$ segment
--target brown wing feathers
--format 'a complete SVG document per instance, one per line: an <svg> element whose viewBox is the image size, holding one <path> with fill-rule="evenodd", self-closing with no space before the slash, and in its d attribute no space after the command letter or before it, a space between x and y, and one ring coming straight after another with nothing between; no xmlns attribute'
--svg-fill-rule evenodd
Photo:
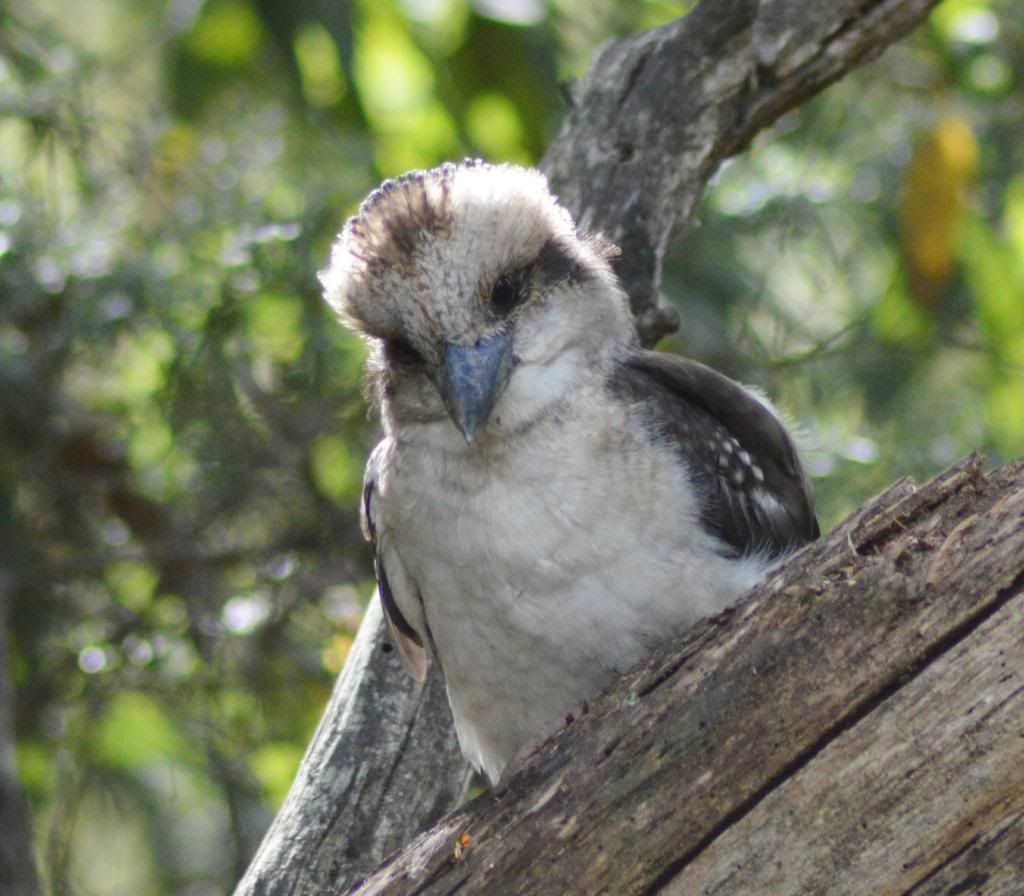
<svg viewBox="0 0 1024 896"><path fill-rule="evenodd" d="M638 351L621 366L612 383L613 390L645 405L653 428L682 451L704 496L703 522L737 554L757 550L776 555L817 537L819 532L808 485L793 444L777 416L746 390L727 377L695 361L663 353Z"/></svg>

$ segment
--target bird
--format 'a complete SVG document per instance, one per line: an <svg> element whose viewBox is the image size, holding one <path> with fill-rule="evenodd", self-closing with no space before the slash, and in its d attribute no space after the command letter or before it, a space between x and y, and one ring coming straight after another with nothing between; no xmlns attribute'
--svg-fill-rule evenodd
<svg viewBox="0 0 1024 896"><path fill-rule="evenodd" d="M539 170L469 159L389 179L367 197L341 229L320 278L327 302L343 323L367 342L366 383L369 397L379 410L384 435L368 459L361 501L363 535L373 544L379 596L392 638L407 668L419 681L436 664L444 679L460 750L495 785L512 761L565 725L566 715L678 632L730 606L784 556L819 534L808 480L793 439L767 398L696 361L640 347L624 290L614 271L618 251L602 234L582 234Z"/></svg>

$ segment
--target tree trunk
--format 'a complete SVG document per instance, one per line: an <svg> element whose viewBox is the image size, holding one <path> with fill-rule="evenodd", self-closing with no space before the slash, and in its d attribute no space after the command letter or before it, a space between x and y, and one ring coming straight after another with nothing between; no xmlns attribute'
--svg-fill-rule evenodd
<svg viewBox="0 0 1024 896"><path fill-rule="evenodd" d="M685 226L709 178L725 158L743 148L761 128L888 46L920 23L937 0L705 0L690 15L665 26L605 45L576 91L569 115L541 165L556 191L584 229L604 231L624 249L618 272L629 292L640 336L649 345L677 326L674 312L657 304L662 261L671 237ZM424 692L412 687L394 661L381 659L382 634L379 614L365 619L357 641L363 647L352 654L286 801L234 896L269 893L314 896L348 886L399 842L435 820L440 810L453 808L468 774L451 734L442 684L436 681ZM383 700L388 712L354 711L353 707L372 708ZM415 719L429 734L422 736L409 728Z"/></svg>
<svg viewBox="0 0 1024 896"><path fill-rule="evenodd" d="M626 676L535 753L502 787L473 801L417 840L353 891L360 894L567 893L650 894L879 894L1020 893L1024 887L1024 461L986 475L972 456L919 490L901 481L821 541L802 550L734 609L699 624Z"/></svg>

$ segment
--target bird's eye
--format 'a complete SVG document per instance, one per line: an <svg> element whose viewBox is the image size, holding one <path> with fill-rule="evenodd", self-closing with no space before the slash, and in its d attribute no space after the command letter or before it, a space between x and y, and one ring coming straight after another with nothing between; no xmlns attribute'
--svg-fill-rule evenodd
<svg viewBox="0 0 1024 896"><path fill-rule="evenodd" d="M383 342L388 362L408 365L421 363L423 359L419 352L405 339L401 337L390 337Z"/></svg>
<svg viewBox="0 0 1024 896"><path fill-rule="evenodd" d="M505 316L524 300L526 296L526 291L521 279L506 275L502 275L495 283L492 289L490 300L491 309L499 316Z"/></svg>

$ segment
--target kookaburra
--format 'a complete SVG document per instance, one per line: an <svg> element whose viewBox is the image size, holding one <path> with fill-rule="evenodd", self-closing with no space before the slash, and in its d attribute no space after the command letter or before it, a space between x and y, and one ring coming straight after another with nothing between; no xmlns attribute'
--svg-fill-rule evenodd
<svg viewBox="0 0 1024 896"><path fill-rule="evenodd" d="M343 229L321 278L329 304L369 345L368 373L385 432L368 463L362 502L363 531L375 546L378 589L391 633L410 672L422 679L429 658L442 670L460 744L468 759L494 782L518 751L558 729L570 709L599 691L669 636L730 605L783 554L818 535L810 494L794 445L767 401L700 363L639 347L627 299L609 263L615 251L603 237L581 235L538 171L471 161L405 175L374 190Z"/></svg>

